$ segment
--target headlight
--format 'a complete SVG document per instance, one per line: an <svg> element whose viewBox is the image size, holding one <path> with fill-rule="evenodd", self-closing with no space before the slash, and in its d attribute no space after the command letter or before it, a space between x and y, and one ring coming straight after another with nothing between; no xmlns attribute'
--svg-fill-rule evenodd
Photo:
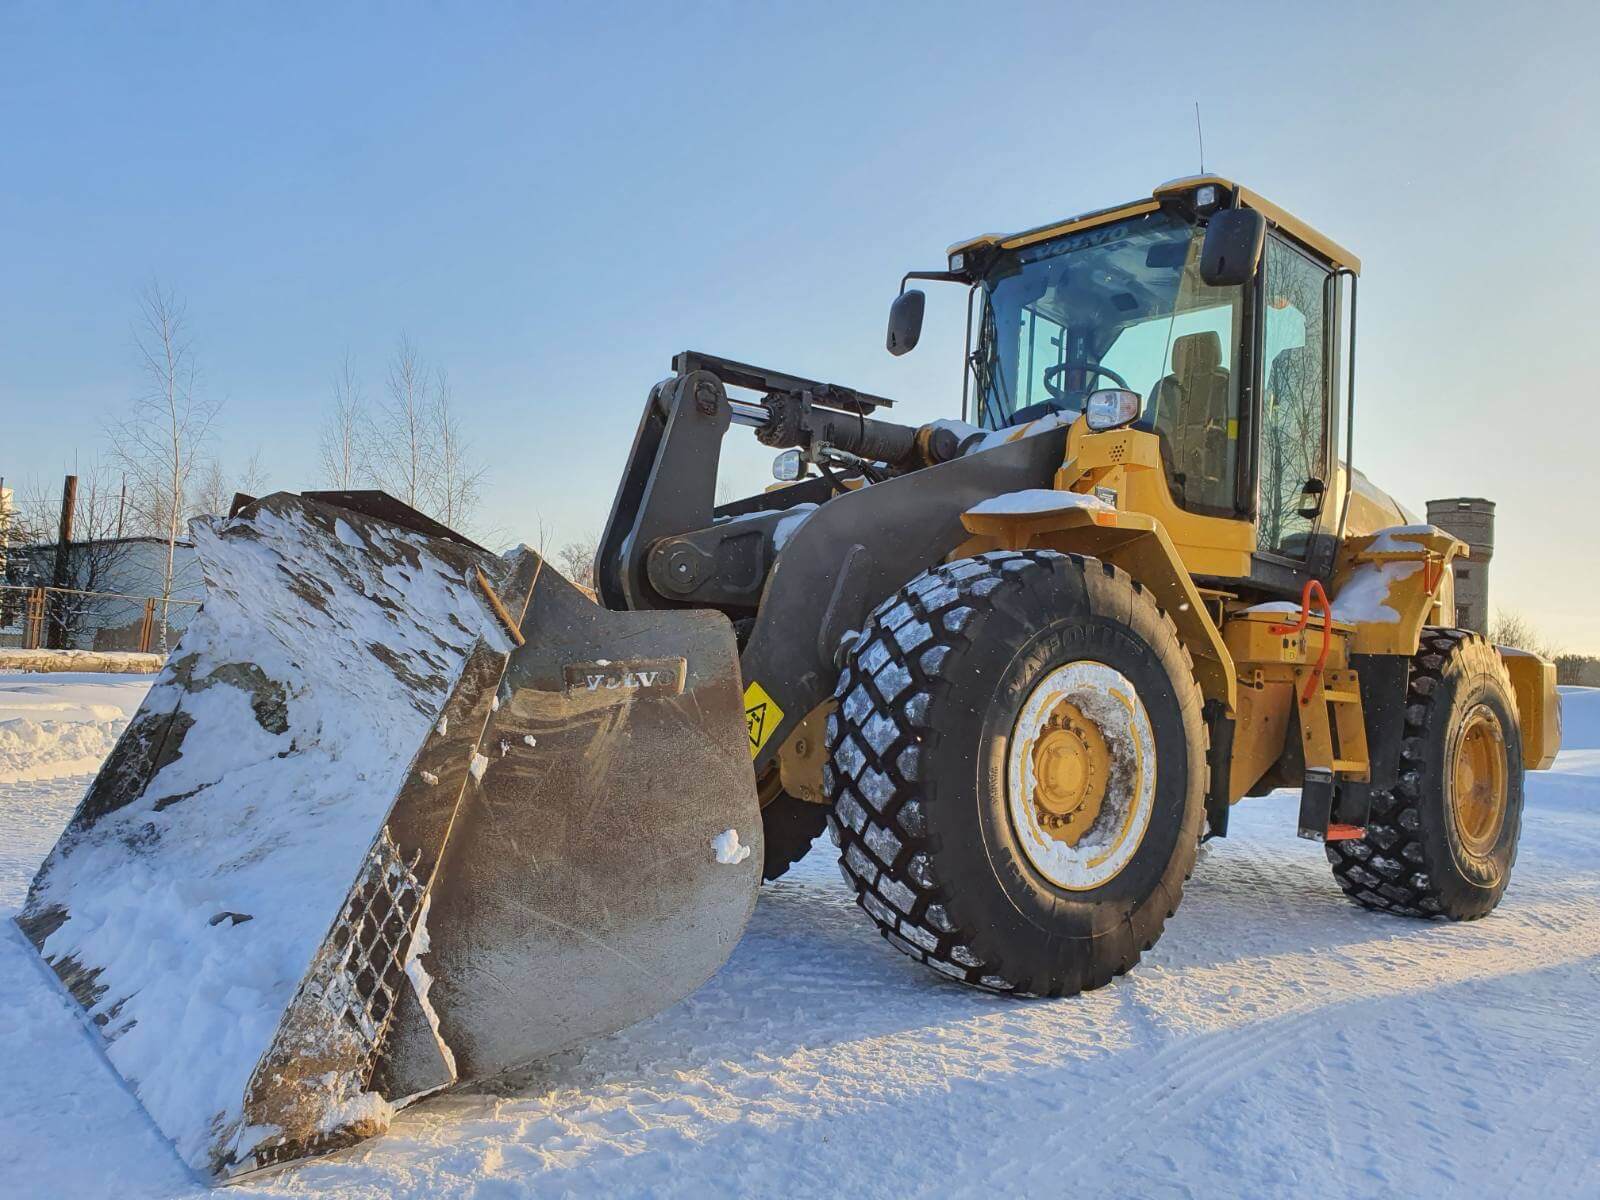
<svg viewBox="0 0 1600 1200"><path fill-rule="evenodd" d="M782 482L792 482L801 479L804 472L804 460L800 450L792 448L784 451L775 457L772 467L772 473L775 480Z"/></svg>
<svg viewBox="0 0 1600 1200"><path fill-rule="evenodd" d="M1113 429L1127 424L1138 418L1141 408L1141 398L1137 393L1122 389L1102 389L1092 392L1088 398L1086 408L1086 423L1091 430L1100 431Z"/></svg>

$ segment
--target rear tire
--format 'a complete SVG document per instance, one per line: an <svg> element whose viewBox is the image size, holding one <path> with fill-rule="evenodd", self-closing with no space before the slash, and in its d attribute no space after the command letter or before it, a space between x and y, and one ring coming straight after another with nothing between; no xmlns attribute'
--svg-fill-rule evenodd
<svg viewBox="0 0 1600 1200"><path fill-rule="evenodd" d="M1059 996L1097 987L1129 969L1159 937L1193 866L1203 815L1205 740L1200 693L1176 630L1145 591L1125 573L1098 560L1046 551L1000 551L943 565L919 576L873 611L841 675L828 728L824 788L834 806L829 827L842 851L841 868L860 905L895 947L950 977L995 990ZM1082 819L1071 845L1034 822L1064 820L1034 806L1047 778L1076 781L1075 768L1047 769L1038 756L1065 708L1105 732L1101 800L1065 820ZM1037 720L1037 703L1056 704L1048 720ZM1023 749L1034 774L1015 775ZM1118 723L1116 705L1127 708L1129 736Z"/></svg>
<svg viewBox="0 0 1600 1200"><path fill-rule="evenodd" d="M1375 793L1364 839L1327 843L1326 853L1341 890L1363 907L1419 917L1442 916L1458 920L1478 919L1493 911L1503 895L1516 857L1523 803L1523 766L1520 730L1512 689L1497 651L1477 635L1460 629L1426 629L1411 665L1405 714L1406 727L1397 782L1393 790ZM1472 796L1485 797L1499 790L1493 806Z"/></svg>

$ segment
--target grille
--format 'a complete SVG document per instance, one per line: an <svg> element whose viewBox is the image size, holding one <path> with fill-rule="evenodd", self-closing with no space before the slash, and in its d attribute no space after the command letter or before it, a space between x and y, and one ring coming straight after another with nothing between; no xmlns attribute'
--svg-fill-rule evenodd
<svg viewBox="0 0 1600 1200"><path fill-rule="evenodd" d="M366 1048L369 1069L404 982L404 959L423 892L414 872L421 851L407 862L385 829L378 839L333 931L333 944L338 960L323 998L335 1016L359 1036Z"/></svg>

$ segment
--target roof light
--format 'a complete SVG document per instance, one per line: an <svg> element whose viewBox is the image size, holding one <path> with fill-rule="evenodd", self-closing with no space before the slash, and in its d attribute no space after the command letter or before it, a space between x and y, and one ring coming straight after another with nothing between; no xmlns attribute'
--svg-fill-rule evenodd
<svg viewBox="0 0 1600 1200"><path fill-rule="evenodd" d="M949 256L949 269L953 272L959 272L965 269L965 257L963 252L957 252Z"/></svg>
<svg viewBox="0 0 1600 1200"><path fill-rule="evenodd" d="M1195 203L1197 208L1206 208L1217 204L1217 190L1215 186L1207 184L1197 188L1195 195Z"/></svg>

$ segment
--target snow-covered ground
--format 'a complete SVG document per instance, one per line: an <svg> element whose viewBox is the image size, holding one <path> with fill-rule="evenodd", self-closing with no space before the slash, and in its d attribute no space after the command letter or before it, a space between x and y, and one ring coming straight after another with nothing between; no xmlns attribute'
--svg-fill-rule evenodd
<svg viewBox="0 0 1600 1200"><path fill-rule="evenodd" d="M388 1136L322 1161L238 1186L231 1196L860 1195L1019 1193L1086 1196L1391 1196L1451 1194L1546 1197L1600 1194L1600 1021L1600 690L1566 695L1567 750L1553 772L1531 776L1522 850L1508 898L1491 918L1465 926L1423 923L1358 911L1337 894L1319 847L1293 838L1294 800L1288 793L1246 803L1234 812L1234 836L1212 846L1165 938L1132 975L1092 995L1061 1001L1008 1001L945 982L886 947L850 903L825 840L788 878L765 889L748 934L722 972L692 997L650 1021L489 1087L448 1094L401 1113ZM51 977L8 921L0 933L0 1194L30 1197L167 1197L205 1194L138 1108ZM115 730L148 679L0 675L0 743L0 911L12 914ZM26 738L34 766L3 755Z"/></svg>
<svg viewBox="0 0 1600 1200"><path fill-rule="evenodd" d="M73 673L0 673L0 781L35 780L92 773L112 747L119 733L150 687L150 676Z"/></svg>

